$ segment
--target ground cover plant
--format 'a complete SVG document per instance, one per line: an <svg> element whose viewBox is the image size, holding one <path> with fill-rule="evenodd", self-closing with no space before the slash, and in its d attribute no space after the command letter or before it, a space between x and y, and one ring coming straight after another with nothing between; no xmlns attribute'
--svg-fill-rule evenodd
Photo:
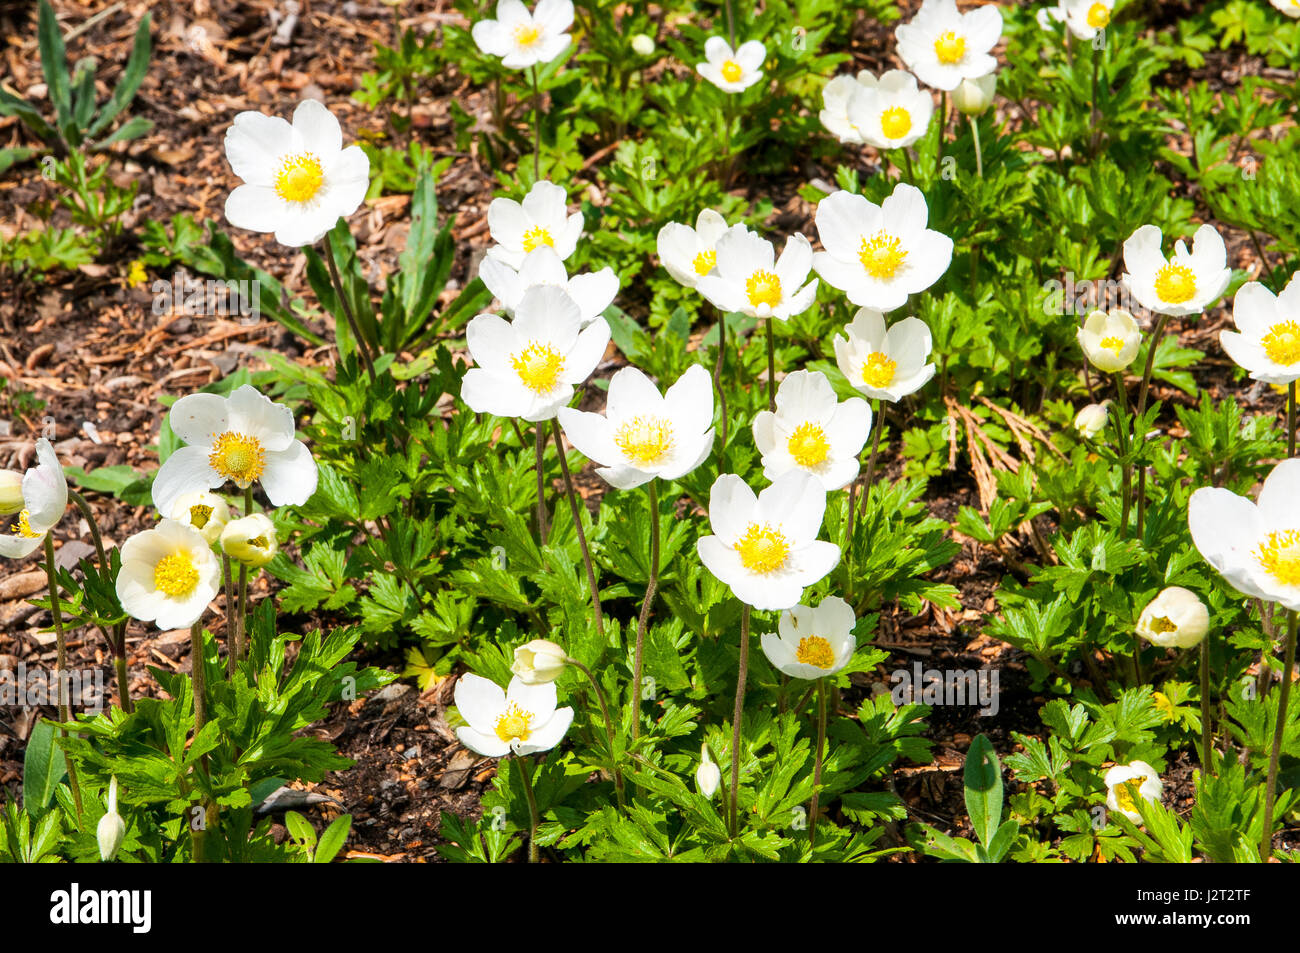
<svg viewBox="0 0 1300 953"><path fill-rule="evenodd" d="M0 860L19 862L570 862L1290 862L1300 844L1300 699L1292 698L1300 588L1296 383L1300 376L1300 236L1295 213L1300 8L1286 0L981 2L947 0L571 2L39 3L16 16L0 96L0 465L0 702Z"/></svg>

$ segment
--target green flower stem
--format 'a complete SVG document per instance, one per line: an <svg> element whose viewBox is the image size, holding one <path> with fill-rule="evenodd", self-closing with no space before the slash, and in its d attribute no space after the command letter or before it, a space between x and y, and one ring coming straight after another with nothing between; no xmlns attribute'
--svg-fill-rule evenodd
<svg viewBox="0 0 1300 953"><path fill-rule="evenodd" d="M730 792L730 821L732 838L738 836L739 823L738 806L738 795L741 754L741 727L746 683L747 679L751 607L745 604L742 611L738 674L733 717L732 758Z"/></svg>
<svg viewBox="0 0 1300 953"><path fill-rule="evenodd" d="M524 757L516 755L516 761L520 768L520 773L528 806L530 820L528 848L528 859L530 863L538 863L538 850L536 842L536 834L539 823L539 817L531 777L531 769Z"/></svg>
<svg viewBox="0 0 1300 953"><path fill-rule="evenodd" d="M67 681L66 677L67 663L66 637L64 631L56 569L52 535L47 531L44 541L47 574L53 623L56 637L56 666L57 698L60 721L66 724L71 721L70 705L67 696ZM70 788L79 822L82 814L82 803L78 776L73 761L67 758L67 769ZM60 728L60 734L66 736L66 729Z"/></svg>
<svg viewBox="0 0 1300 953"><path fill-rule="evenodd" d="M581 518L581 505L574 487L568 465L557 418L552 418L552 424L559 461L584 564L592 600L597 632L603 637L603 615L594 568Z"/></svg>
<svg viewBox="0 0 1300 953"><path fill-rule="evenodd" d="M969 120L972 132L977 168L977 177L983 179L983 171L982 152L979 132L978 128L977 117L971 116Z"/></svg>
<svg viewBox="0 0 1300 953"><path fill-rule="evenodd" d="M1202 770L1207 774L1212 774L1212 742L1210 692L1210 645L1211 633L1207 633L1201 644L1200 673L1201 710L1202 730Z"/></svg>
<svg viewBox="0 0 1300 953"><path fill-rule="evenodd" d="M1139 421L1143 416L1147 406L1148 396L1154 368L1155 355L1168 320L1168 315L1160 315L1153 330L1142 380L1140 385L1136 414ZM1143 538L1145 522L1146 496L1146 477L1145 456L1146 436L1144 432L1139 439L1142 451L1139 460L1137 507L1138 524L1137 533L1139 539ZM1134 434L1135 443L1139 438L1137 434Z"/></svg>
<svg viewBox="0 0 1300 953"><path fill-rule="evenodd" d="M128 715L133 713L134 707L129 694L127 661L124 655L118 654L114 661L118 684L119 704L123 711Z"/></svg>
<svg viewBox="0 0 1300 953"><path fill-rule="evenodd" d="M728 411L725 393L722 383L722 377L726 352L726 313L717 308L719 316L719 327L718 351L713 374L714 389L717 395L721 416L720 435L721 439L719 455L719 476L725 471L725 459L728 434Z"/></svg>
<svg viewBox="0 0 1300 953"><path fill-rule="evenodd" d="M341 279L330 237L328 233L323 237L323 246L328 267L347 323L355 341L357 348L372 384L376 382L376 374L368 343L362 335L352 310L351 305Z"/></svg>
<svg viewBox="0 0 1300 953"><path fill-rule="evenodd" d="M545 487L544 456L547 438L543 422L538 422L535 426L535 445L537 484L537 519L539 539L539 546L543 546L549 537L550 531L545 499L546 498Z"/></svg>
<svg viewBox="0 0 1300 953"><path fill-rule="evenodd" d="M638 621L634 653L632 694L630 707L631 723L631 737L634 745L639 737L642 668L644 645L648 622L657 589L660 557L659 498L656 478L652 478L647 486L649 501L651 528L649 577Z"/></svg>
<svg viewBox="0 0 1300 953"><path fill-rule="evenodd" d="M942 164L944 143L947 121L947 107L948 97L946 91L942 91L940 107L938 113L939 123L937 139L935 175L939 177Z"/></svg>
<svg viewBox="0 0 1300 953"><path fill-rule="evenodd" d="M1297 386L1296 381L1290 381L1288 388L1287 423L1288 457L1294 457L1296 453L1296 427L1297 405Z"/></svg>
<svg viewBox="0 0 1300 953"><path fill-rule="evenodd" d="M879 449L881 434L883 430L888 406L883 400L878 399L874 401L875 411L873 423L874 431L872 445L864 481L864 493L868 495L873 481Z"/></svg>
<svg viewBox="0 0 1300 953"><path fill-rule="evenodd" d="M1094 46L1092 53L1092 71L1090 120L1091 130L1090 153L1094 157L1097 153L1100 139L1098 123L1100 116L1100 111L1097 104L1098 99L1099 69L1102 51L1097 50Z"/></svg>
<svg viewBox="0 0 1300 953"><path fill-rule="evenodd" d="M817 743L815 757L814 780L814 789L811 802L809 824L809 834L810 846L815 846L821 783L826 736L827 716L827 690L824 678L818 678L817 683L818 698L817 715Z"/></svg>
<svg viewBox="0 0 1300 953"><path fill-rule="evenodd" d="M206 722L206 675L203 657L202 622L195 622L191 630L191 657L194 705L194 727L196 737Z"/></svg>
<svg viewBox="0 0 1300 953"><path fill-rule="evenodd" d="M567 657L564 661L584 674L594 690L604 723L606 738L610 752L613 776L615 783L617 797L620 808L625 807L625 785L615 744L613 726L604 690L590 669L572 657Z"/></svg>
<svg viewBox="0 0 1300 953"><path fill-rule="evenodd" d="M910 152L906 147L900 150L903 154L904 166L908 183L914 186L916 185L916 178L911 157Z"/></svg>
<svg viewBox="0 0 1300 953"><path fill-rule="evenodd" d="M109 564L96 519L88 503L80 493L69 487L68 492L69 499L75 504L87 522L99 562L101 576L106 578L109 571Z"/></svg>
<svg viewBox="0 0 1300 953"><path fill-rule="evenodd" d="M226 608L227 662L228 675L233 677L237 660L242 654L240 650L239 615L232 579L230 558L223 554L221 558L223 575L223 590L225 594Z"/></svg>
<svg viewBox="0 0 1300 953"><path fill-rule="evenodd" d="M1288 613L1286 641L1277 719L1271 749L1266 787L1266 796L1260 852L1261 860L1267 862L1272 852L1273 819L1280 751L1287 722L1288 705L1296 654L1297 624L1298 613L1291 609Z"/></svg>
<svg viewBox="0 0 1300 953"><path fill-rule="evenodd" d="M1121 456L1128 456L1130 445L1130 435L1133 418L1130 410L1123 372L1116 372L1116 379L1119 413L1119 418L1116 430ZM1121 538L1127 538L1129 526L1129 518L1132 502L1132 461L1125 461L1122 466L1122 499Z"/></svg>
<svg viewBox="0 0 1300 953"><path fill-rule="evenodd" d="M773 319L769 317L765 319L768 374L767 388L768 394L768 410L774 413L776 408L775 399L775 352L773 324Z"/></svg>
<svg viewBox="0 0 1300 953"><path fill-rule="evenodd" d="M537 63L529 71L533 92L533 129L534 149L533 153L534 181L540 180L540 109L541 97Z"/></svg>
<svg viewBox="0 0 1300 953"><path fill-rule="evenodd" d="M736 46L736 40L734 16L732 4L732 0L724 0L725 9L729 40L730 44L734 52Z"/></svg>

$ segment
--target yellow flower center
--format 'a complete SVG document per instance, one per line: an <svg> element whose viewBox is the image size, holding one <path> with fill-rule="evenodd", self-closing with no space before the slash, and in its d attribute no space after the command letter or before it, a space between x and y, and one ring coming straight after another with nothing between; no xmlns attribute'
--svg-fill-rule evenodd
<svg viewBox="0 0 1300 953"><path fill-rule="evenodd" d="M874 389L882 389L888 387L893 381L896 375L897 363L882 352L872 352L864 362L862 370L862 377L865 385Z"/></svg>
<svg viewBox="0 0 1300 953"><path fill-rule="evenodd" d="M780 304L782 297L782 286L779 278L775 273L757 269L746 282L746 291L751 305L755 307L766 305L773 308Z"/></svg>
<svg viewBox="0 0 1300 953"><path fill-rule="evenodd" d="M912 120L908 111L900 106L892 106L882 111L880 119L881 129L887 139L899 139L905 136L912 129Z"/></svg>
<svg viewBox="0 0 1300 953"><path fill-rule="evenodd" d="M1089 26L1095 29L1100 29L1104 28L1109 24L1110 18L1110 12L1104 3L1096 2L1092 4L1087 13L1086 20Z"/></svg>
<svg viewBox="0 0 1300 953"><path fill-rule="evenodd" d="M17 522L12 529L13 535L19 536L24 538L33 539L41 538L42 534L34 532L29 523L30 511L25 508L19 514Z"/></svg>
<svg viewBox="0 0 1300 953"><path fill-rule="evenodd" d="M526 741L532 733L531 725L535 716L530 712L521 709L516 703L511 702L503 714L498 717L495 727L495 732L501 741L508 743L513 740Z"/></svg>
<svg viewBox="0 0 1300 953"><path fill-rule="evenodd" d="M861 241L859 259L866 272L872 277L879 280L887 280L893 278L906 259L908 253L900 247L901 239L882 230L869 238L864 236Z"/></svg>
<svg viewBox="0 0 1300 953"><path fill-rule="evenodd" d="M175 552L164 557L155 565L154 578L155 588L171 598L183 598L193 592L199 580L199 574L188 552Z"/></svg>
<svg viewBox="0 0 1300 953"><path fill-rule="evenodd" d="M936 56L940 63L947 65L953 65L959 63L965 57L966 40L951 30L940 35L934 42L934 48Z"/></svg>
<svg viewBox="0 0 1300 953"><path fill-rule="evenodd" d="M1162 301L1173 304L1179 304L1190 300L1196 292L1196 281L1192 270L1185 265L1168 263L1161 267L1155 280L1154 289Z"/></svg>
<svg viewBox="0 0 1300 953"><path fill-rule="evenodd" d="M796 649L796 660L801 663L811 665L824 670L828 670L834 666L835 658L832 648L828 640L819 636L807 636L801 639Z"/></svg>
<svg viewBox="0 0 1300 953"><path fill-rule="evenodd" d="M265 450L257 438L229 431L220 435L213 444L209 457L209 465L225 479L233 481L241 488L246 488L261 476L265 463Z"/></svg>
<svg viewBox="0 0 1300 953"><path fill-rule="evenodd" d="M799 466L809 468L818 466L825 461L829 453L829 443L823 428L813 422L805 422L798 426L789 438L787 448L790 455Z"/></svg>
<svg viewBox="0 0 1300 953"><path fill-rule="evenodd" d="M198 529L204 528L211 517L213 510L212 506L200 504L190 506L190 521L193 526Z"/></svg>
<svg viewBox="0 0 1300 953"><path fill-rule="evenodd" d="M1267 335L1262 338L1261 343L1269 359L1278 365L1289 366L1300 362L1300 326L1294 321L1285 321L1273 326Z"/></svg>
<svg viewBox="0 0 1300 953"><path fill-rule="evenodd" d="M1099 346L1104 349L1108 349L1118 355L1124 345L1123 339L1117 336L1110 335L1102 338L1099 343Z"/></svg>
<svg viewBox="0 0 1300 953"><path fill-rule="evenodd" d="M636 416L622 424L614 436L614 442L633 465L642 468L662 463L671 452L674 446L673 428L668 420L657 417Z"/></svg>
<svg viewBox="0 0 1300 953"><path fill-rule="evenodd" d="M1265 542L1261 543L1257 552L1257 557L1265 571L1283 585L1300 586L1300 530L1291 530L1271 533Z"/></svg>
<svg viewBox="0 0 1300 953"><path fill-rule="evenodd" d="M540 38L542 32L540 28L532 24L521 23L516 25L513 31L513 35L516 45L522 48L528 48L537 43Z"/></svg>
<svg viewBox="0 0 1300 953"><path fill-rule="evenodd" d="M1116 802L1121 810L1138 813L1137 803L1140 797L1140 788L1146 778L1140 776L1117 784L1114 789Z"/></svg>
<svg viewBox="0 0 1300 953"><path fill-rule="evenodd" d="M287 156L282 161L281 166L274 179L274 191L285 201L301 203L307 202L314 198L322 187L324 176L320 161L313 153L308 152Z"/></svg>
<svg viewBox="0 0 1300 953"><path fill-rule="evenodd" d="M1168 618L1163 616L1159 616L1152 619L1150 623L1151 630L1156 634L1164 634L1177 631L1178 627Z"/></svg>
<svg viewBox="0 0 1300 953"><path fill-rule="evenodd" d="M538 395L550 394L556 387L565 365L564 356L555 351L550 345L533 342L510 358L512 365L524 385Z"/></svg>
<svg viewBox="0 0 1300 953"><path fill-rule="evenodd" d="M734 545L744 568L752 572L763 574L774 572L784 567L790 555L790 547L783 533L764 524L751 523L746 532Z"/></svg>
<svg viewBox="0 0 1300 953"><path fill-rule="evenodd" d="M743 74L743 70L739 64L733 60L726 60L720 69L721 74L726 81L732 83L738 82L741 78Z"/></svg>
<svg viewBox="0 0 1300 953"><path fill-rule="evenodd" d="M525 252L530 252L543 245L554 248L554 242L549 229L541 226L535 226L526 230L523 235L522 245Z"/></svg>
<svg viewBox="0 0 1300 953"><path fill-rule="evenodd" d="M716 249L709 249L700 252L695 257L693 261L693 266L696 274L702 276L706 275L716 267Z"/></svg>

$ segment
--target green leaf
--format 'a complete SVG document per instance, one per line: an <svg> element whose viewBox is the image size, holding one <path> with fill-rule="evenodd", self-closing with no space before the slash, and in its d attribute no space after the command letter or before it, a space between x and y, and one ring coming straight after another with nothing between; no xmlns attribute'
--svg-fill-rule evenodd
<svg viewBox="0 0 1300 953"><path fill-rule="evenodd" d="M131 54L124 70L110 98L85 134L92 138L108 127L109 123L132 101L147 71L151 51L150 30L152 14L146 13L136 33ZM103 142L96 146L102 148L109 143Z"/></svg>
<svg viewBox="0 0 1300 953"><path fill-rule="evenodd" d="M58 126L65 138L70 139L71 111L69 80L64 42L53 9L48 0L40 0L38 22L38 40L43 74L47 84L49 97L56 109Z"/></svg>
<svg viewBox="0 0 1300 953"><path fill-rule="evenodd" d="M344 845L349 832L352 820L351 815L343 815L338 818L322 833L314 859L314 863L330 863Z"/></svg>
<svg viewBox="0 0 1300 953"><path fill-rule="evenodd" d="M25 808L34 816L39 816L49 804L56 789L66 773L66 765L63 753L57 744L58 731L54 724L44 719L40 719L31 733L25 753L23 771L23 793Z"/></svg>
<svg viewBox="0 0 1300 953"><path fill-rule="evenodd" d="M986 735L980 734L972 741L966 757L964 770L965 802L974 830L981 843L988 848L1000 823L1003 798L1003 786L999 761Z"/></svg>

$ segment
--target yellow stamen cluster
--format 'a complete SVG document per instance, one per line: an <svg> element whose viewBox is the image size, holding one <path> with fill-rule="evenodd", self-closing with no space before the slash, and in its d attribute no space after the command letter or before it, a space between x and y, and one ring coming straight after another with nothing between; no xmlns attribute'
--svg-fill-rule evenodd
<svg viewBox="0 0 1300 953"><path fill-rule="evenodd" d="M523 385L538 395L550 394L556 388L565 365L565 358L548 344L533 342L511 357L511 362L513 367Z"/></svg>
<svg viewBox="0 0 1300 953"><path fill-rule="evenodd" d="M42 534L34 532L29 523L30 513L28 509L24 508L19 514L17 522L12 529L12 533L17 536L30 539L40 538Z"/></svg>
<svg viewBox="0 0 1300 953"><path fill-rule="evenodd" d="M1279 365L1290 366L1300 362L1300 324L1294 321L1286 321L1274 325L1262 339L1261 344L1269 359Z"/></svg>
<svg viewBox="0 0 1300 953"><path fill-rule="evenodd" d="M940 63L947 65L954 65L962 61L965 55L966 47L966 40L951 30L940 35L934 42L934 48L936 56Z"/></svg>
<svg viewBox="0 0 1300 953"><path fill-rule="evenodd" d="M516 45L522 48L528 48L537 43L541 36L541 29L535 25L526 23L520 23L514 27L513 36Z"/></svg>
<svg viewBox="0 0 1300 953"><path fill-rule="evenodd" d="M633 466L643 468L660 464L669 456L674 446L674 435L671 423L663 418L638 415L624 422L618 429L613 438L615 443Z"/></svg>
<svg viewBox="0 0 1300 953"><path fill-rule="evenodd" d="M742 68L738 63L733 60L726 60L720 68L721 76L728 82L733 83L737 82L742 78L743 72Z"/></svg>
<svg viewBox="0 0 1300 953"><path fill-rule="evenodd" d="M887 280L893 278L907 258L907 251L901 248L901 239L882 230L870 237L863 237L860 244L859 259L865 271L872 277L879 280Z"/></svg>
<svg viewBox="0 0 1300 953"><path fill-rule="evenodd" d="M1106 5L1100 2L1095 2L1090 7L1087 14L1086 19L1089 26L1095 29L1102 29L1109 25L1110 19L1110 12Z"/></svg>
<svg viewBox="0 0 1300 953"><path fill-rule="evenodd" d="M706 275L716 267L716 249L708 249L698 253L693 260L693 266L696 274L702 276Z"/></svg>
<svg viewBox="0 0 1300 953"><path fill-rule="evenodd" d="M790 546L783 533L765 524L750 523L744 535L733 545L744 568L752 572L764 574L779 570L786 565L790 554Z"/></svg>
<svg viewBox="0 0 1300 953"><path fill-rule="evenodd" d="M787 448L790 455L799 466L808 468L815 467L824 462L829 454L830 446L824 428L810 421L800 424L788 438Z"/></svg>
<svg viewBox="0 0 1300 953"><path fill-rule="evenodd" d="M762 270L757 270L747 279L746 290L749 302L754 307L765 305L774 308L778 306L782 299L782 286L779 277L773 272Z"/></svg>
<svg viewBox="0 0 1300 953"><path fill-rule="evenodd" d="M257 438L228 430L219 436L213 444L209 457L209 465L223 478L234 482L241 488L246 488L261 476L265 465L265 450Z"/></svg>
<svg viewBox="0 0 1300 953"><path fill-rule="evenodd" d="M1291 529L1286 531L1270 533L1267 539L1260 544L1256 554L1261 566L1275 579L1284 585L1300 586L1300 530Z"/></svg>
<svg viewBox="0 0 1300 953"><path fill-rule="evenodd" d="M1164 634L1177 631L1178 626L1172 622L1169 618L1163 616L1159 616L1151 619L1150 628L1154 634Z"/></svg>
<svg viewBox="0 0 1300 953"><path fill-rule="evenodd" d="M887 387L895 380L897 363L882 352L874 352L867 357L862 368L862 378L865 385L874 389L882 389Z"/></svg>
<svg viewBox="0 0 1300 953"><path fill-rule="evenodd" d="M526 741L532 733L531 726L535 716L531 712L521 709L517 703L511 702L504 713L498 717L495 727L495 732L501 741L508 743L513 740Z"/></svg>
<svg viewBox="0 0 1300 953"><path fill-rule="evenodd" d="M880 118L882 133L889 139L899 139L907 135L912 127L912 120L909 112L901 106L891 106L882 111Z"/></svg>
<svg viewBox="0 0 1300 953"><path fill-rule="evenodd" d="M1191 299L1196 294L1196 284L1195 275L1189 267L1179 264L1167 263L1158 270L1153 289L1162 301L1172 304L1181 304Z"/></svg>
<svg viewBox="0 0 1300 953"><path fill-rule="evenodd" d="M175 552L164 557L155 565L154 578L155 589L172 598L183 598L193 592L199 580L199 574L188 552Z"/></svg>
<svg viewBox="0 0 1300 953"><path fill-rule="evenodd" d="M288 202L305 203L314 198L322 187L324 178L323 169L320 161L313 153L307 152L299 154L286 156L274 178L273 187L278 196Z"/></svg>
<svg viewBox="0 0 1300 953"><path fill-rule="evenodd" d="M523 250L528 253L543 245L554 248L554 242L549 229L541 226L535 226L526 230L523 235L522 242Z"/></svg>
<svg viewBox="0 0 1300 953"><path fill-rule="evenodd" d="M200 504L195 504L190 507L190 521L193 526L198 529L204 528L211 517L213 510L212 506Z"/></svg>
<svg viewBox="0 0 1300 953"><path fill-rule="evenodd" d="M801 663L810 665L827 671L835 665L835 655L828 640L819 636L806 636L800 640L795 652L796 660Z"/></svg>
<svg viewBox="0 0 1300 953"><path fill-rule="evenodd" d="M1117 354L1123 349L1124 343L1123 339L1117 336L1111 335L1102 338L1099 342L1099 346L1104 349L1108 349Z"/></svg>

